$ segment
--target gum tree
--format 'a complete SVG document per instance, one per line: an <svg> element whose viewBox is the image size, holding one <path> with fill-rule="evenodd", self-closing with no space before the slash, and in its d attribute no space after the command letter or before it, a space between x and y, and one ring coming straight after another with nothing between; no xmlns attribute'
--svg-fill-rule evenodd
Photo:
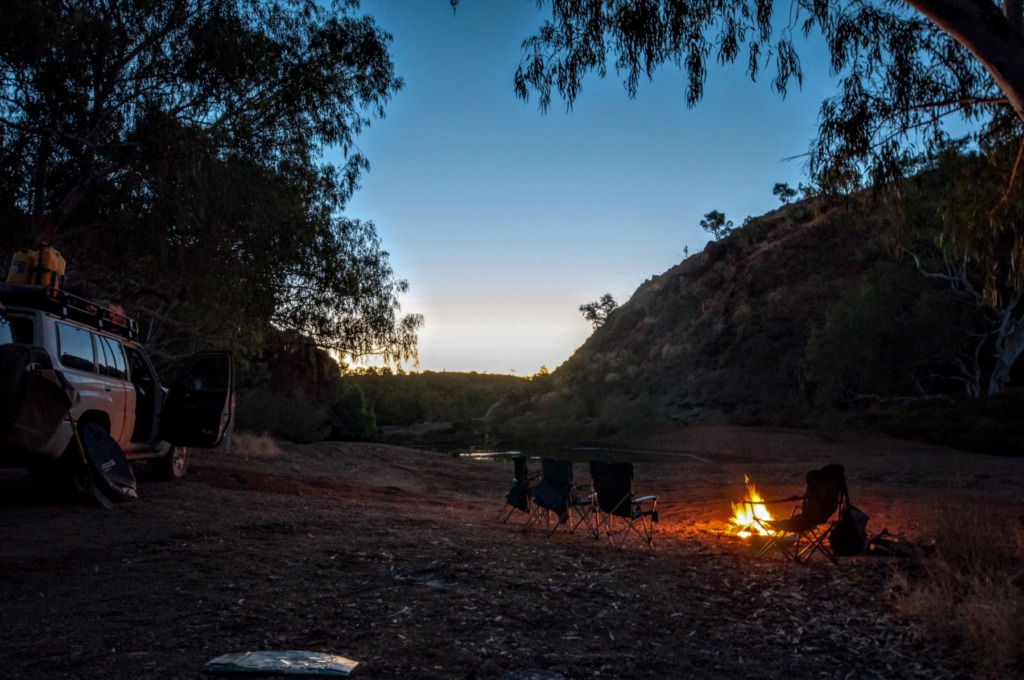
<svg viewBox="0 0 1024 680"><path fill-rule="evenodd" d="M272 0L35 0L0 4L0 196L1 244L10 249L47 241L64 251L87 293L123 301L141 318L150 344L176 353L172 337L252 348L260 343L268 323L314 337L323 345L357 353L372 351L406 357L415 351L417 317L400 317L397 296L406 285L394 277L371 224L345 220L341 213L368 161L353 150L356 137L401 86L387 51L390 38L370 18L358 16L356 1ZM327 147L341 148L347 160L338 166L324 162Z"/></svg>
<svg viewBox="0 0 1024 680"><path fill-rule="evenodd" d="M599 300L580 305L579 310L585 320L591 323L593 329L595 330L603 326L612 312L618 308L618 304L610 293L605 293Z"/></svg>

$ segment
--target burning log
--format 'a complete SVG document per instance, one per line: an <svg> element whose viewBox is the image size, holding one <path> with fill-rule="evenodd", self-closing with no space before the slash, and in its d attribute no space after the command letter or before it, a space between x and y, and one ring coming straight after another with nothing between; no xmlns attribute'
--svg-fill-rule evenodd
<svg viewBox="0 0 1024 680"><path fill-rule="evenodd" d="M732 503L733 514L729 521L733 526L733 533L742 538L747 538L753 535L766 536L772 534L765 524L774 519L768 510L763 498L749 477L745 475L746 494L740 503Z"/></svg>

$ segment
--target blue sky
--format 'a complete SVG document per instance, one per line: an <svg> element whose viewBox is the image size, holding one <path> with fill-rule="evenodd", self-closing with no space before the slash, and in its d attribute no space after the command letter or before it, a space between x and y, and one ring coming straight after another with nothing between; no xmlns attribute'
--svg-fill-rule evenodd
<svg viewBox="0 0 1024 680"><path fill-rule="evenodd" d="M356 143L372 164L345 213L350 217L373 221L397 275L409 281L410 290L402 299L403 312L424 314L418 369L533 375L543 365L554 371L592 332L577 307L610 292L622 305L640 284L702 249L710 237L698 227L702 215L714 209L736 223L779 207L771 188L780 180L796 187L804 175L803 155L815 133L818 106L834 87L821 66L804 54L805 86L783 98L770 90L767 76L752 84L740 64L711 68L703 101L691 110L685 106L682 73L669 69L642 83L638 96L631 101L613 70L606 79L588 78L572 111L556 100L544 115L533 100L524 103L513 95L513 75L521 55L520 44L544 19L533 0L463 0L454 16L446 0L364 0L361 9L394 37L390 53L406 86Z"/></svg>

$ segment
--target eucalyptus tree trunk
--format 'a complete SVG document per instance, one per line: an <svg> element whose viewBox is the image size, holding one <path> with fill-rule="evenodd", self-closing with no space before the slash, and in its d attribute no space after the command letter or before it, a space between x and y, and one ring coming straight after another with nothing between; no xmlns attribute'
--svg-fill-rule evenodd
<svg viewBox="0 0 1024 680"><path fill-rule="evenodd" d="M1000 393L1009 382L1011 370L1018 359L1024 352L1024 318L1016 313L1020 302L1020 294L1014 294L1008 303L1002 308L995 310L998 314L1000 323L996 334L994 355L995 363L989 381L987 395L993 395Z"/></svg>
<svg viewBox="0 0 1024 680"><path fill-rule="evenodd" d="M905 0L908 5L929 19L972 53L992 76L1019 118L1024 122L1024 17L1022 13L1023 0L1004 0L1001 8L989 0Z"/></svg>
<svg viewBox="0 0 1024 680"><path fill-rule="evenodd" d="M984 310L984 325L975 333L965 330L976 339L969 351L961 354L954 364L959 375L955 377L964 385L966 394L971 398L993 396L1003 391L1009 382L1012 368L1024 352L1024 311L1021 307L1021 294L1017 291L994 297L988 296L974 286L968 276L966 262L951 260L948 256L944 258L944 270L929 269L917 254L909 253L915 262L917 270L926 278L937 279L948 283L953 294L969 305L975 305ZM992 368L985 374L989 364Z"/></svg>

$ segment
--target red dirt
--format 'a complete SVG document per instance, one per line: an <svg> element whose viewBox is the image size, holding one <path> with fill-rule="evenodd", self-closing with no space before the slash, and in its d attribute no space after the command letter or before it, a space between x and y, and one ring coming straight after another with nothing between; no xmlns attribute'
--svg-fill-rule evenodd
<svg viewBox="0 0 1024 680"><path fill-rule="evenodd" d="M967 673L954 655L899 618L892 607L889 578L895 558L863 557L798 565L778 559L752 560L747 544L724 533L731 502L740 498L747 473L768 498L799 493L807 470L832 461L845 464L853 502L871 515L869 533L884 529L923 542L932 507L961 504L978 507L996 522L1021 522L1024 459L994 458L904 442L859 437L830 440L814 434L729 428L685 428L636 442L636 492L659 494L660 521L653 551L635 542L621 551L579 533L520 531L521 515L504 525L495 521L512 472L510 462L461 459L384 445L328 443L291 447L279 456L255 458L244 452L195 451L191 473L181 483L156 483L140 473L139 500L109 509L48 498L22 471L0 472L0 624L4 632L0 668L11 678L200 678L204 662L226 652L265 649L301 649L341 654L360 661L353 678L731 678L846 677L935 678ZM577 481L587 481L586 465L576 465Z"/></svg>

